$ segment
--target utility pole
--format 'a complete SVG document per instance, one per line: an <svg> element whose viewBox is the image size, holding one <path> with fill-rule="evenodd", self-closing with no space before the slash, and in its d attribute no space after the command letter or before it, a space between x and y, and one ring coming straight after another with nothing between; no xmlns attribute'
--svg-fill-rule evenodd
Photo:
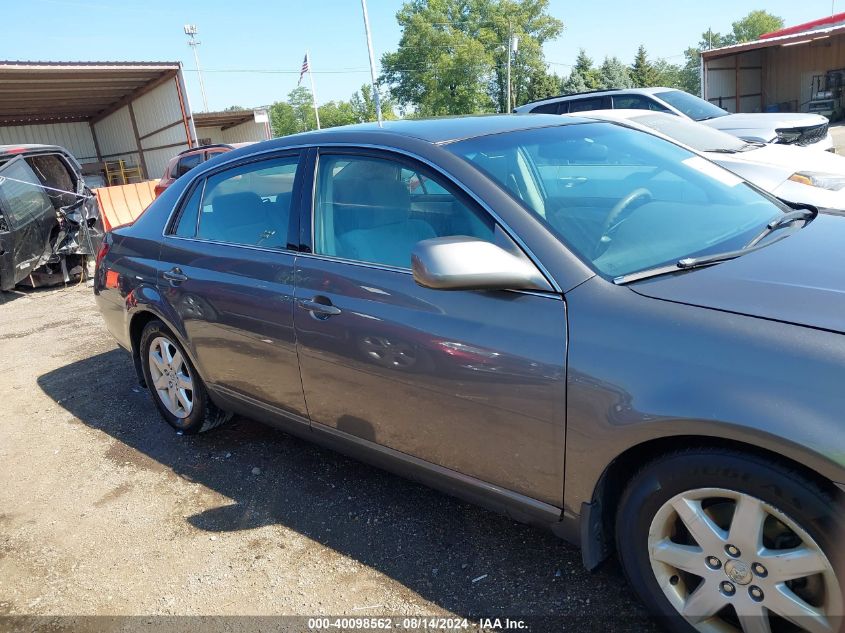
<svg viewBox="0 0 845 633"><path fill-rule="evenodd" d="M378 124L381 127L383 123L381 106L380 101L380 96L376 79L375 63L367 7L366 0L361 0L364 23L369 57L373 95L376 111Z"/></svg>
<svg viewBox="0 0 845 633"><path fill-rule="evenodd" d="M506 105L504 113L507 114L511 112L511 72L512 33L509 25L507 48L507 74Z"/></svg>
<svg viewBox="0 0 845 633"><path fill-rule="evenodd" d="M507 50L507 90L506 88L507 100L505 109L505 113L510 113L513 107L512 92L511 67L512 63L512 55L518 53L518 37L513 35L511 28L509 23Z"/></svg>
<svg viewBox="0 0 845 633"><path fill-rule="evenodd" d="M186 24L184 27L184 33L189 36L188 45L192 47L195 60L196 68L198 75L204 107L204 111L208 113L208 103L198 56L197 47L202 43L198 40L195 39L198 32L197 26L192 24Z"/></svg>

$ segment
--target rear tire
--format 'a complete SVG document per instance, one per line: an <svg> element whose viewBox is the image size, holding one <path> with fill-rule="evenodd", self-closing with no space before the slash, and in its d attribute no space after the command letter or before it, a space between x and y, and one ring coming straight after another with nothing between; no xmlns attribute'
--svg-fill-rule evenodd
<svg viewBox="0 0 845 633"><path fill-rule="evenodd" d="M139 351L143 374L152 399L165 421L176 430L184 434L195 434L208 431L228 421L233 415L218 408L210 399L204 383L182 347L161 320L153 319L145 326L140 338Z"/></svg>
<svg viewBox="0 0 845 633"><path fill-rule="evenodd" d="M769 459L732 450L701 448L665 455L646 465L632 480L622 496L616 519L616 539L620 559L629 582L646 606L672 631L741 631L745 633L783 630L782 625L792 626L789 630L840 631L843 612L843 554L841 545L845 515L831 493L799 472Z"/></svg>

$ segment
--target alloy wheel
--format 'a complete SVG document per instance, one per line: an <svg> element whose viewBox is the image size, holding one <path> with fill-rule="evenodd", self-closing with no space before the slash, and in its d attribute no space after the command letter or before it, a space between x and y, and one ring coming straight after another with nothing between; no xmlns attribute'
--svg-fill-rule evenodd
<svg viewBox="0 0 845 633"><path fill-rule="evenodd" d="M648 537L649 559L657 581L669 601L687 621L700 631L757 633L800 630L815 633L832 633L836 631L843 612L842 594L834 568L818 544L801 526L776 508L751 495L720 488L688 490L667 501L656 514L651 524Z"/></svg>
<svg viewBox="0 0 845 633"><path fill-rule="evenodd" d="M153 383L152 387L163 405L169 412L178 418L187 418L193 410L193 381L189 367L181 352L172 341L165 337L159 335L151 343L148 354L150 375Z"/></svg>

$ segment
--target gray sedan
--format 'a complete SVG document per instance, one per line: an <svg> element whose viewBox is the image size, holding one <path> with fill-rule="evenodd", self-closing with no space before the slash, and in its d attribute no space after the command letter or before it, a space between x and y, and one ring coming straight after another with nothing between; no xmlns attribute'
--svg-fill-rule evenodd
<svg viewBox="0 0 845 633"><path fill-rule="evenodd" d="M777 201L720 167L664 139L613 123L537 115L390 122L301 134L236 150L209 161L171 185L134 224L111 232L98 255L95 294L109 331L131 354L139 376L165 420L181 434L206 431L241 413L542 527L580 546L589 569L615 552L639 597L672 631L837 631L842 617L845 454L841 379L845 368L845 218Z"/></svg>

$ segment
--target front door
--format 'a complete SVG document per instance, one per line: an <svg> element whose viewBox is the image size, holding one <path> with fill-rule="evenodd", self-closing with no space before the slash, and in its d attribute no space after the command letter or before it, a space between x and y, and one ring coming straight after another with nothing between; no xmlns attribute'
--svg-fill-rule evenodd
<svg viewBox="0 0 845 633"><path fill-rule="evenodd" d="M51 250L50 236L57 224L56 211L50 197L31 168L20 155L0 166L0 290L10 290L49 257Z"/></svg>
<svg viewBox="0 0 845 633"><path fill-rule="evenodd" d="M417 286L410 272L411 249L417 241L438 236L469 235L493 241L500 230L489 216L442 177L402 157L385 153L351 154L320 154L313 217L313 252L297 258L295 320L303 385L311 421L560 507L563 479L566 334L565 307L559 296L507 291L438 291Z"/></svg>
<svg viewBox="0 0 845 633"><path fill-rule="evenodd" d="M223 168L194 182L164 239L160 256L158 285L196 359L201 375L213 388L304 417L306 416L297 361L293 323L293 266L296 253L288 248L288 236L298 232L298 206L299 153Z"/></svg>

